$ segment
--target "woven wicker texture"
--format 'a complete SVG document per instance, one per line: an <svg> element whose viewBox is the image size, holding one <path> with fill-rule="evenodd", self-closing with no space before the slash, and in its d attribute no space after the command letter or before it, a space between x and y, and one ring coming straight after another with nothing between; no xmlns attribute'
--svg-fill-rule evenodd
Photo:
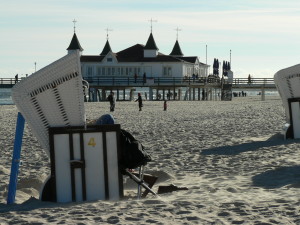
<svg viewBox="0 0 300 225"><path fill-rule="evenodd" d="M18 109L21 112L29 126L41 145L49 156L49 145L48 128L58 126L83 126L85 123L85 116L84 101L80 63L80 57L77 51L67 55L38 71L15 85L12 90L12 98Z"/></svg>
<svg viewBox="0 0 300 225"><path fill-rule="evenodd" d="M290 98L300 98L300 64L278 71L274 76L274 81L282 99L284 108L285 108L285 112L287 120L287 122L290 122L290 118L288 100Z"/></svg>

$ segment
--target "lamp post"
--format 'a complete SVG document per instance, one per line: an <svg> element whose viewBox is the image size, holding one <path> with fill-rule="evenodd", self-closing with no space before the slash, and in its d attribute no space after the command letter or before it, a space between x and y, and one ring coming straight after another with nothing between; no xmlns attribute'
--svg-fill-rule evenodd
<svg viewBox="0 0 300 225"><path fill-rule="evenodd" d="M232 65L231 60L231 48L230 51L230 67Z"/></svg>
<svg viewBox="0 0 300 225"><path fill-rule="evenodd" d="M205 44L205 64L207 65L208 50L208 45L204 43L198 43L202 45L203 44ZM208 72L209 73L209 71L207 71L207 67L205 70L205 75L206 77Z"/></svg>
<svg viewBox="0 0 300 225"><path fill-rule="evenodd" d="M207 64L207 43L206 45L206 66Z"/></svg>

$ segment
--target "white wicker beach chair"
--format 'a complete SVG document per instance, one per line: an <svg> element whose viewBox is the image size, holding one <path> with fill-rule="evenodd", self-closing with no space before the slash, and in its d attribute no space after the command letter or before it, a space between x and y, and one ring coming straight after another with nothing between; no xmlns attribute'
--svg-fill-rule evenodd
<svg viewBox="0 0 300 225"><path fill-rule="evenodd" d="M18 109L21 112L29 126L41 145L49 156L49 139L48 128L50 127L63 126L84 126L86 119L84 105L84 100L80 62L80 56L78 52L74 52L65 56L31 75L14 86L12 90L12 98Z"/></svg>
<svg viewBox="0 0 300 225"><path fill-rule="evenodd" d="M299 105L300 99L300 64L296 65L279 71L274 75L274 81L278 91L282 99L286 117L286 122L291 125L292 133L293 138L300 138L300 109ZM288 131L287 125L285 123L284 129L284 133L287 133Z"/></svg>

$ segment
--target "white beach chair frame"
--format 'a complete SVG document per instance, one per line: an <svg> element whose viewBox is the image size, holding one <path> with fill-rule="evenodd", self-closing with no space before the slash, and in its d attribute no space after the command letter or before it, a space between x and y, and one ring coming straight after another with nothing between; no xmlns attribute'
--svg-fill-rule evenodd
<svg viewBox="0 0 300 225"><path fill-rule="evenodd" d="M85 127L59 127L49 128L50 151L51 167L51 175L47 180L40 194L41 200L59 202L74 202L100 200L120 200L123 196L123 182L119 167L120 155L120 125L97 125Z"/></svg>
<svg viewBox="0 0 300 225"><path fill-rule="evenodd" d="M300 64L284 69L277 72L274 76L274 81L278 91L282 99L284 110L285 108L286 123L283 128L284 138L289 137L295 138L300 137L300 133L296 135L295 131L298 132L297 130L300 129L298 121L296 117L296 110L293 110L295 112L292 112L292 108L291 105L293 105L299 100L300 96Z"/></svg>
<svg viewBox="0 0 300 225"><path fill-rule="evenodd" d="M288 99L293 98L300 98L300 64L278 71L274 76L274 81L278 91L282 99L286 117L288 123L290 123L290 116Z"/></svg>
<svg viewBox="0 0 300 225"><path fill-rule="evenodd" d="M18 109L21 112L29 126L41 145L49 156L49 143L48 128L58 126L80 126L85 125L86 118L84 104L84 99L80 61L80 53L77 51L67 55L38 71L15 85L12 90L12 98Z"/></svg>

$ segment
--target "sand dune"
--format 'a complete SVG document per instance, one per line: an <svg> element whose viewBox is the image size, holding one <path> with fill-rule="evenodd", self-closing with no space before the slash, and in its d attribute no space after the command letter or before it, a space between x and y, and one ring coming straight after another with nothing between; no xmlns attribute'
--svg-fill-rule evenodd
<svg viewBox="0 0 300 225"><path fill-rule="evenodd" d="M300 224L299 190L300 186L300 140L283 140L280 132L285 121L282 101L277 97L267 97L266 101L262 101L257 97L248 97L244 98L236 98L231 102L209 101L192 101L168 102L168 110L163 112L163 102L144 102L143 112L139 112L137 102L117 102L116 109L113 115L121 127L129 131L146 146L153 159L146 167L146 172L160 176L154 188L156 192L159 185L175 184L190 189L165 194L155 197L150 194L144 199L137 201L132 183L126 182L125 199L118 202L100 201L62 204L39 201L39 189L50 172L49 160L28 127L25 127L25 131L22 150L22 165L20 169L16 205L6 205L6 200L17 111L15 106L0 106L0 118L1 122L0 139L1 152L0 165L0 224L139 224ZM109 103L86 103L87 119L95 119L105 113L109 113Z"/></svg>

